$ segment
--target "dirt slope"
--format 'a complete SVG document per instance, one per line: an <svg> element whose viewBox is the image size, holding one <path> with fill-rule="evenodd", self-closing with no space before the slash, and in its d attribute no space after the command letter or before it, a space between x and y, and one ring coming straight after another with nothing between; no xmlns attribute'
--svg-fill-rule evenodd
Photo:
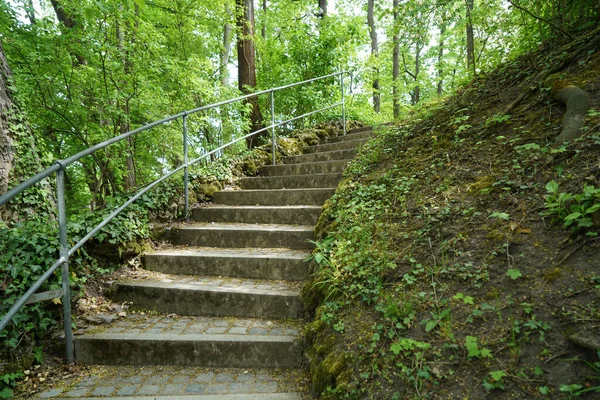
<svg viewBox="0 0 600 400"><path fill-rule="evenodd" d="M312 320L306 331L307 351L315 393L325 398L387 399L424 398L440 399L521 398L598 398L600 394L600 263L599 214L593 205L600 202L600 30L596 30L561 48L547 47L508 64L492 74L480 78L447 101L427 105L396 126L382 128L347 171L336 195L327 204L318 229L322 237L313 256L317 264L312 281L305 288L303 296ZM590 105L579 140L555 146L566 107L551 97L551 86L576 85L588 93Z"/></svg>

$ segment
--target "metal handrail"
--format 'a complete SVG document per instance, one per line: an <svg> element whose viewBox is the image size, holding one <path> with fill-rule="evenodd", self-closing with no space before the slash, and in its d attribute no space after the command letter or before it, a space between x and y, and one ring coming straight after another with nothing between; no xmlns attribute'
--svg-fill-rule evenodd
<svg viewBox="0 0 600 400"><path fill-rule="evenodd" d="M272 164L276 164L275 154L276 142L275 128L299 119L340 106L342 110L342 118L343 134L346 134L345 94L343 77L346 71L335 73L253 93L189 110L148 124L97 144L63 160L58 160L50 167L21 183L0 197L0 206L6 204L16 196L56 172L58 220L59 224L60 256L56 261L30 288L27 292L16 301L0 322L0 332L4 329L21 308L29 302L44 283L61 267L63 316L66 346L66 358L68 362L73 362L73 336L71 324L69 258L90 239L126 208L154 187L182 170L184 171L184 183L185 217L189 215L189 177L188 170L189 166L218 153L228 147L259 133L271 130ZM179 118L183 118L183 143L184 161L182 165L163 175L140 190L126 202L114 211L74 245L69 248L67 237L65 195L64 179L66 167L86 156L139 133ZM263 94L270 94L271 125L252 132L234 140L190 161L188 157L187 119L189 115L248 99ZM274 92L337 76L339 76L341 95L341 102L280 122L275 123L275 105ZM41 296L42 301L48 297Z"/></svg>

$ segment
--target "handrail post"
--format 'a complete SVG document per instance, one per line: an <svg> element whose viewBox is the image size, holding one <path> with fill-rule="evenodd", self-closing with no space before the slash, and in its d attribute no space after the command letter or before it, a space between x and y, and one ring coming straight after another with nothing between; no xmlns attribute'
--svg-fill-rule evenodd
<svg viewBox="0 0 600 400"><path fill-rule="evenodd" d="M340 74L340 82L342 101L342 117L343 131L343 135L346 135L346 123L345 102L345 98L344 81L343 77L344 73L343 70Z"/></svg>
<svg viewBox="0 0 600 400"><path fill-rule="evenodd" d="M275 155L276 147L275 125L274 103L274 91L272 88L271 90L270 96L271 100L271 119L272 133L271 137L272 145L272 165L276 165L276 153Z"/></svg>
<svg viewBox="0 0 600 400"><path fill-rule="evenodd" d="M185 218L187 221L189 214L189 186L188 163L188 147L187 124L187 112L184 112L183 119L183 140L184 174L184 208Z"/></svg>
<svg viewBox="0 0 600 400"><path fill-rule="evenodd" d="M66 216L65 197L65 188L64 184L65 166L59 162L61 167L57 172L56 178L57 186L58 214L60 249L60 254L65 260L61 267L62 285L63 297L62 295L63 311L63 317L66 347L66 358L68 364L74 362L73 349L73 340L70 291L70 283L69 264L68 260L69 256L69 250L67 238Z"/></svg>

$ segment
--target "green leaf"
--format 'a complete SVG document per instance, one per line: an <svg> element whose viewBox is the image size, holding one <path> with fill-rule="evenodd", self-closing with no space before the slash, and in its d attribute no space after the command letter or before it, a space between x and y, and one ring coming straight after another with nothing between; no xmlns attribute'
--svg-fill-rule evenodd
<svg viewBox="0 0 600 400"><path fill-rule="evenodd" d="M518 278L523 276L520 270L518 269L509 269L506 273L506 275L510 277L512 280L516 280Z"/></svg>
<svg viewBox="0 0 600 400"><path fill-rule="evenodd" d="M434 320L429 320L425 326L426 332L430 332L432 330L438 325L438 321Z"/></svg>
<svg viewBox="0 0 600 400"><path fill-rule="evenodd" d="M3 388L0 392L0 398L4 398L9 399L13 397L13 392L11 389L7 388Z"/></svg>
<svg viewBox="0 0 600 400"><path fill-rule="evenodd" d="M559 186L557 182L552 180L546 184L546 190L551 193L555 193L559 190L558 189Z"/></svg>
<svg viewBox="0 0 600 400"><path fill-rule="evenodd" d="M502 378L507 376L508 374L503 370L497 370L499 371L494 371L490 372L490 375L494 381L498 382L502 380Z"/></svg>
<svg viewBox="0 0 600 400"><path fill-rule="evenodd" d="M541 386L537 388L539 389L537 390L541 393L539 394L545 395L549 394L549 388L546 386Z"/></svg>
<svg viewBox="0 0 600 400"><path fill-rule="evenodd" d="M575 212L570 214L566 217L565 216L565 221L575 220L576 219L580 217L581 217L582 214L579 212Z"/></svg>
<svg viewBox="0 0 600 400"><path fill-rule="evenodd" d="M497 218L507 220L509 220L509 214L505 213L498 212L494 212L488 217L491 218Z"/></svg>

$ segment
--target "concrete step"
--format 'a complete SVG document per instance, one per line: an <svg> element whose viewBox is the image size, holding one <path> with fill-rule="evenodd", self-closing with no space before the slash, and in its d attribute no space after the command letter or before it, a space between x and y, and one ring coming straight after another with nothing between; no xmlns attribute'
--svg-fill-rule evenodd
<svg viewBox="0 0 600 400"><path fill-rule="evenodd" d="M168 395L160 396L154 395L150 396L140 395L132 396L90 397L75 397L71 396L66 398L58 397L51 397L56 400L71 400L75 399L86 400L101 400L105 399L120 400L186 400L190 399L205 400L302 400L303 398L301 393L264 393L234 394L205 394L201 395L195 394L193 396L188 393L181 395ZM193 390L203 386L201 385L193 386L189 385ZM155 385L150 385L153 386L150 390L154 390ZM222 385L227 386L227 384L223 384ZM98 389L102 390L106 389Z"/></svg>
<svg viewBox="0 0 600 400"><path fill-rule="evenodd" d="M164 313L172 313L189 316L209 316L255 318L297 318L301 310L301 304L298 284L269 281L230 279L225 279L214 277L202 277L175 275L160 275L153 274L140 280L115 282L111 287L109 295L116 302L131 302L136 307Z"/></svg>
<svg viewBox="0 0 600 400"><path fill-rule="evenodd" d="M37 399L75 399L146 399L191 400L196 399L211 400L301 400L303 392L308 396L308 388L304 385L308 377L304 370L296 369L208 368L190 366L159 365L151 366L110 366L94 365L94 368L78 368L77 373L66 382L62 381L42 383L43 391L37 394Z"/></svg>
<svg viewBox="0 0 600 400"><path fill-rule="evenodd" d="M252 190L226 191L217 192L214 196L214 202L218 204L239 205L322 205L335 193L335 187L329 188L313 188L291 189Z"/></svg>
<svg viewBox="0 0 600 400"><path fill-rule="evenodd" d="M243 178L238 181L238 185L245 189L292 189L315 188L332 188L336 187L341 179L342 175L341 173L328 173L326 174L294 175L276 176L265 177Z"/></svg>
<svg viewBox="0 0 600 400"><path fill-rule="evenodd" d="M194 366L214 368L296 368L300 366L300 350L294 339L299 331L299 325L294 322L285 322L251 319L235 320L237 319L153 316L139 319L127 318L75 338L75 349L77 361L82 364L131 365L163 365Z"/></svg>
<svg viewBox="0 0 600 400"><path fill-rule="evenodd" d="M331 161L326 161L305 163L287 164L271 166L273 165L262 167L259 173L262 176L281 176L298 175L317 174L338 173L342 173L348 165L349 160L335 160Z"/></svg>
<svg viewBox="0 0 600 400"><path fill-rule="evenodd" d="M341 150L352 149L357 149L366 143L369 139L360 139L356 140L343 141L336 143L327 143L318 145L310 146L305 149L305 153L311 153L320 152Z"/></svg>
<svg viewBox="0 0 600 400"><path fill-rule="evenodd" d="M191 219L196 222L237 223L266 224L290 224L315 225L320 217L322 207L314 205L310 206L224 206L214 205L199 208L192 210Z"/></svg>
<svg viewBox="0 0 600 400"><path fill-rule="evenodd" d="M349 132L345 135L342 135L334 137L330 137L326 139L326 143L336 143L361 139L367 139L372 137L373 133L372 129L368 129L370 130L355 132Z"/></svg>
<svg viewBox="0 0 600 400"><path fill-rule="evenodd" d="M314 246L307 241L313 240L313 227L303 225L251 224L200 223L180 225L167 230L166 235L170 242L175 245L230 248L273 248L310 249Z"/></svg>
<svg viewBox="0 0 600 400"><path fill-rule="evenodd" d="M231 249L196 248L192 249L171 249L158 251L144 255L142 260L145 269L165 273L204 276L223 276L235 278L256 279L264 279L298 281L307 279L308 263L304 261L310 253L306 251L279 249Z"/></svg>
<svg viewBox="0 0 600 400"><path fill-rule="evenodd" d="M347 134L362 133L360 132L371 131L373 130L373 126L362 126L364 127L356 128L352 129L347 131Z"/></svg>
<svg viewBox="0 0 600 400"><path fill-rule="evenodd" d="M306 163L309 162L330 161L337 160L350 160L354 158L357 153L357 149L345 149L347 150L342 150L322 152L312 153L293 156L288 156L283 158L284 165L285 164Z"/></svg>

